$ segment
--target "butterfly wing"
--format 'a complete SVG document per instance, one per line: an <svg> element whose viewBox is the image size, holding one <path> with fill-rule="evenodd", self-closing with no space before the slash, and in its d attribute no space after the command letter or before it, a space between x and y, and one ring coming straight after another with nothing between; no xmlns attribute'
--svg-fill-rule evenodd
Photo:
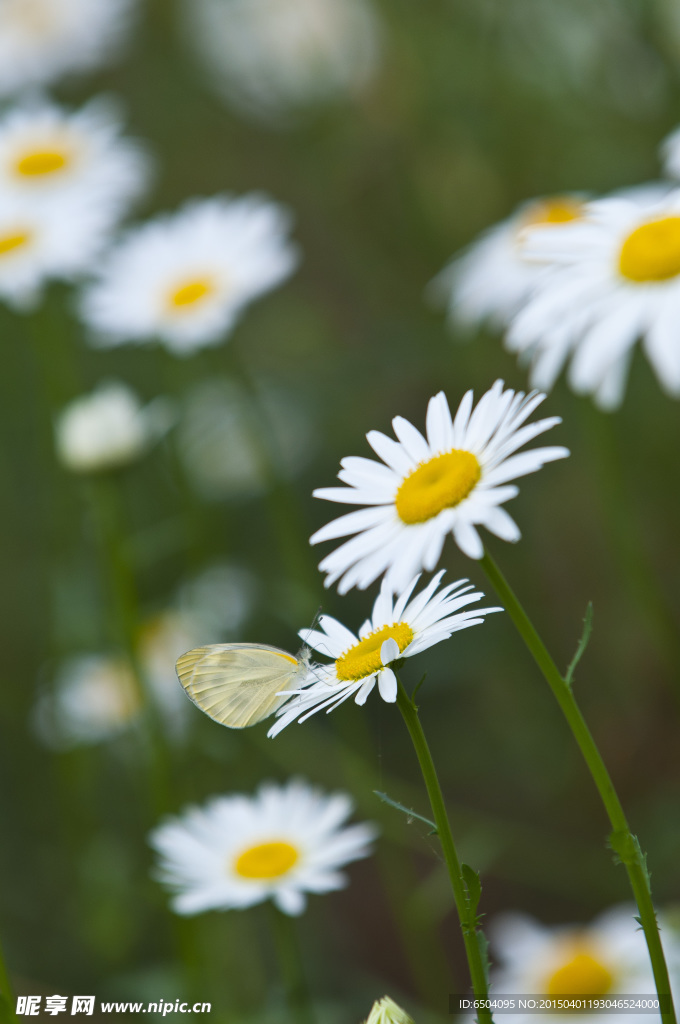
<svg viewBox="0 0 680 1024"><path fill-rule="evenodd" d="M283 650L265 645L235 643L210 645L193 649L180 657L176 665L178 677L190 699L213 720L231 728L242 728L256 724L275 712L289 698L276 695L281 691L289 688L299 668L298 660Z"/></svg>

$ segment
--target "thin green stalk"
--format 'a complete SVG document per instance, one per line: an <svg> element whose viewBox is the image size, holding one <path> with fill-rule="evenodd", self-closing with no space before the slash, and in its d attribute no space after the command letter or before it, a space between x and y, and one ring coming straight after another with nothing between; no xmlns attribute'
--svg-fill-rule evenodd
<svg viewBox="0 0 680 1024"><path fill-rule="evenodd" d="M292 918L277 909L274 905L270 903L272 928L277 951L291 1024L315 1024L315 1018L304 971L303 962L296 929Z"/></svg>
<svg viewBox="0 0 680 1024"><path fill-rule="evenodd" d="M676 1017L672 999L668 972L651 895L651 887L645 859L636 836L632 834L622 806L602 757L579 708L569 684L561 674L519 601L491 556L486 552L480 563L556 698L584 758L604 805L612 827L609 843L619 860L624 864L639 912L639 919L647 943L657 991L662 1005L669 1004L661 1013L664 1024L675 1024Z"/></svg>
<svg viewBox="0 0 680 1024"><path fill-rule="evenodd" d="M488 984L484 952L484 937L478 926L476 903L463 872L456 850L444 801L431 753L418 714L418 709L404 689L402 683L398 680L397 704L410 734L420 765L447 867L463 937L475 998L482 1000L488 999ZM492 1016L488 1009L479 1009L478 1014L479 1021L491 1024Z"/></svg>
<svg viewBox="0 0 680 1024"><path fill-rule="evenodd" d="M8 972L5 963L2 947L0 944L0 1024L13 1024L18 1020L15 1010L16 1003Z"/></svg>
<svg viewBox="0 0 680 1024"><path fill-rule="evenodd" d="M138 632L139 620L138 601L134 573L124 546L116 481L100 475L89 481L89 497L98 532L113 609L118 640L124 650L131 668L148 740L151 793L154 814L166 813L172 805L170 794L172 790L170 760L162 724L146 674L138 653Z"/></svg>

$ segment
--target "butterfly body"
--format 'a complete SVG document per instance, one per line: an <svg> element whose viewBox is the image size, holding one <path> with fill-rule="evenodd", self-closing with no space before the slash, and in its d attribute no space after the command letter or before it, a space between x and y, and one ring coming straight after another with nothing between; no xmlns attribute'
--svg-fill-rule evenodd
<svg viewBox="0 0 680 1024"><path fill-rule="evenodd" d="M200 709L215 721L230 728L243 728L256 724L275 712L289 697L280 691L291 689L304 675L308 662L306 652L298 658L279 648L262 644L230 643L208 645L196 648L182 655L176 663L178 677L188 696Z"/></svg>

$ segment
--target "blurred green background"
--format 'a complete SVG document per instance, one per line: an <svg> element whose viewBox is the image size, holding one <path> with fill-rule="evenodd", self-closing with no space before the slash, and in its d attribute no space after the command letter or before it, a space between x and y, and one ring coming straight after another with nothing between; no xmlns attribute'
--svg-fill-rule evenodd
<svg viewBox="0 0 680 1024"><path fill-rule="evenodd" d="M4 631L0 728L0 930L18 991L95 993L102 999L210 999L217 1021L279 1021L280 988L264 908L176 920L149 874L153 862L146 838L162 807L149 786L149 752L141 725L105 743L51 753L31 725L38 692L50 686L61 660L81 652L116 651L120 639L88 483L74 478L55 461L52 424L56 410L106 377L123 379L145 397L173 395L180 421L160 447L114 479L125 550L143 617L171 606L181 585L218 561L252 572L254 596L246 622L226 637L275 644L291 650L320 607L356 629L368 614L377 588L343 597L324 589L307 537L342 509L311 499L313 487L332 485L341 456L370 453L363 435L402 414L423 428L427 399L442 387L454 409L468 386L480 394L498 377L526 389L526 376L491 333L458 340L424 295L428 282L453 254L525 198L569 189L597 193L658 178L657 144L680 118L680 8L674 0L440 0L379 3L384 30L380 69L360 98L328 104L284 127L246 121L214 96L170 0L144 4L128 50L114 67L53 90L69 106L102 91L121 97L131 134L148 141L157 161L157 182L139 217L175 207L188 197L262 190L291 208L304 261L291 281L251 307L226 344L182 361L155 347L88 350L67 289L53 287L40 311L25 319L0 309L4 362L0 381ZM576 692L649 858L656 902L667 907L680 897L678 605L678 405L663 396L638 353L622 410L607 417L559 384L542 409L565 420L546 443L567 444L572 457L526 479L509 509L523 530L520 545L489 543L562 667L572 658L588 600L595 604L595 633L577 675ZM345 892L312 898L299 929L320 1021L358 1021L385 990L408 1005L421 1023L446 1017L447 993L466 987L466 969L441 858L425 827L378 803L375 788L428 815L415 759L397 711L373 695L363 710L351 703L267 741L264 725L240 734L220 728L189 706L185 737L169 741L167 812L220 792L252 792L260 781L299 774L326 788L351 791L360 817L380 822L378 855L349 869L351 884ZM411 685L427 670L420 706L464 858L482 872L484 914L522 908L547 922L585 921L628 894L625 876L605 847L607 819L552 698L504 615L429 651L403 673ZM213 487L197 478L188 409L206 402L205 381L242 401L272 446L272 464L257 487ZM448 541L444 561L451 579L466 576L487 591L479 570ZM225 428L210 449L215 460L239 443Z"/></svg>

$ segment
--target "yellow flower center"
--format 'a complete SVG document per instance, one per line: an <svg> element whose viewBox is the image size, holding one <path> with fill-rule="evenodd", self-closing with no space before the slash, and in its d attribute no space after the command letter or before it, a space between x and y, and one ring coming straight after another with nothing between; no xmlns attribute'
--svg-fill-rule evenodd
<svg viewBox="0 0 680 1024"><path fill-rule="evenodd" d="M410 644L414 636L413 630L406 622L399 622L389 626L385 626L365 637L336 660L335 665L337 676L340 681L357 681L376 672L384 667L381 660L380 651L383 643L390 638L395 639L401 653Z"/></svg>
<svg viewBox="0 0 680 1024"><path fill-rule="evenodd" d="M619 254L619 271L625 277L637 283L656 282L668 280L680 274L680 216L670 216L650 221L633 230L624 241Z"/></svg>
<svg viewBox="0 0 680 1024"><path fill-rule="evenodd" d="M193 306L212 295L217 290L214 283L210 278L204 277L187 281L172 290L169 295L169 304L172 310L182 310Z"/></svg>
<svg viewBox="0 0 680 1024"><path fill-rule="evenodd" d="M295 864L299 858L299 851L290 843L282 841L276 841L259 844L247 849L238 856L234 865L235 872L243 878L256 880L277 878L286 874Z"/></svg>
<svg viewBox="0 0 680 1024"><path fill-rule="evenodd" d="M553 996L575 996L580 995L597 997L606 995L612 988L614 981L613 975L608 968L592 955L592 951L582 947L572 947L569 953L569 959L550 976L546 988L546 994Z"/></svg>
<svg viewBox="0 0 680 1024"><path fill-rule="evenodd" d="M533 203L526 209L522 218L522 228L565 223L581 219L585 203L568 196L556 196L556 197L538 200Z"/></svg>
<svg viewBox="0 0 680 1024"><path fill-rule="evenodd" d="M456 506L468 496L480 479L481 470L477 457L468 451L454 449L422 463L405 478L398 489L395 500L396 511L402 521L409 525L425 522L436 516L445 509Z"/></svg>
<svg viewBox="0 0 680 1024"><path fill-rule="evenodd" d="M0 234L0 256L10 253L26 245L31 241L32 233L28 231L19 231L5 235Z"/></svg>
<svg viewBox="0 0 680 1024"><path fill-rule="evenodd" d="M20 176L33 178L52 174L66 168L70 161L68 155L62 151L56 150L41 150L28 153L18 160L15 165L15 170Z"/></svg>

